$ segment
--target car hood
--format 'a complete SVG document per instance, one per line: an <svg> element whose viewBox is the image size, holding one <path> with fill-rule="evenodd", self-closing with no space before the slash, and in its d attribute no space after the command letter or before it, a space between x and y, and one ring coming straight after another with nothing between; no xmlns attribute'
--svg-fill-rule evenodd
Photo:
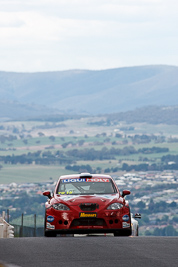
<svg viewBox="0 0 178 267"><path fill-rule="evenodd" d="M82 203L96 203L100 205L101 206L105 206L109 204L111 202L117 201L118 202L123 203L123 198L119 197L119 194L100 194L96 194L94 195L68 195L58 196L56 195L55 199L60 202L62 202L67 204L70 206L74 206L78 205Z"/></svg>

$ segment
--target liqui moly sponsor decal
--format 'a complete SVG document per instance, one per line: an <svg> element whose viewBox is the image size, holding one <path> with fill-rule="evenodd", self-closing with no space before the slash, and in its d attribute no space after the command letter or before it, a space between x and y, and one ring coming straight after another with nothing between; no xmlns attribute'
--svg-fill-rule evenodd
<svg viewBox="0 0 178 267"><path fill-rule="evenodd" d="M89 179L86 179L86 182L109 182L109 179L105 178L93 178Z"/></svg>
<svg viewBox="0 0 178 267"><path fill-rule="evenodd" d="M92 179L86 178L76 178L72 179L64 179L63 178L62 183L68 183L83 182L109 182L109 179L105 178L90 178Z"/></svg>
<svg viewBox="0 0 178 267"><path fill-rule="evenodd" d="M47 218L48 223L49 222L53 222L54 221L54 217L49 215Z"/></svg>
<svg viewBox="0 0 178 267"><path fill-rule="evenodd" d="M73 183L78 182L86 182L86 179L82 178L75 178L73 179L64 179L63 178L62 183L72 183L75 182Z"/></svg>

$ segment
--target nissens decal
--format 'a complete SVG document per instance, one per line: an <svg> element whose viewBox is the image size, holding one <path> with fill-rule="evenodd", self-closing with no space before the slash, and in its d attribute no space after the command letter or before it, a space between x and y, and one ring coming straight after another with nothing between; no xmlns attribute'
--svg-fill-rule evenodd
<svg viewBox="0 0 178 267"><path fill-rule="evenodd" d="M129 218L131 218L127 215L125 215L122 217L123 221L129 221Z"/></svg>
<svg viewBox="0 0 178 267"><path fill-rule="evenodd" d="M49 215L47 218L48 223L49 222L53 222L54 221L54 217Z"/></svg>

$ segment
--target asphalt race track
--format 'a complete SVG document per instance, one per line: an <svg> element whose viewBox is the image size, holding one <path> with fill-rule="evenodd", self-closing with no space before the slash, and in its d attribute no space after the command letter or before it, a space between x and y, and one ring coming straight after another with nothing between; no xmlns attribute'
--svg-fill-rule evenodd
<svg viewBox="0 0 178 267"><path fill-rule="evenodd" d="M0 239L0 267L4 266L13 267L17 266L26 267L48 267L52 266L91 267L106 267L104 266L113 267L111 266L126 267L130 266L133 267L178 267L178 237L124 237L102 236L78 236L76 237L65 237L47 238L43 237L37 238L24 238L4 239Z"/></svg>

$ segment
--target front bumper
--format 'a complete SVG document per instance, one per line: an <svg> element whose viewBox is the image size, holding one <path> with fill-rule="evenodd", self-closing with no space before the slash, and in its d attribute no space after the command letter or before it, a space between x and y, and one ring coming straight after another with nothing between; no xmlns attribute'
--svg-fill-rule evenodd
<svg viewBox="0 0 178 267"><path fill-rule="evenodd" d="M81 218L80 215L81 212L75 212L71 210L69 211L57 211L52 209L48 209L46 215L46 224L45 231L46 233L67 234L77 234L100 233L117 233L121 235L131 235L131 229L130 212L128 208L125 209L114 211L103 210L99 212L97 212L97 216L93 218L91 217ZM127 221L123 220L124 216L127 216Z"/></svg>

